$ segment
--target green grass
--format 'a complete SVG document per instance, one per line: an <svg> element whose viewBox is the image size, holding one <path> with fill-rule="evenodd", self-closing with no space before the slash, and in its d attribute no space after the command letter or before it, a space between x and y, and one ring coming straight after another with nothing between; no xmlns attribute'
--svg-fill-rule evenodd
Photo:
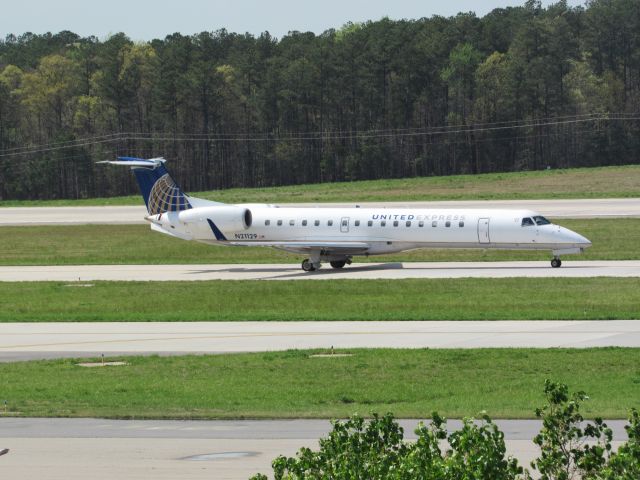
<svg viewBox="0 0 640 480"><path fill-rule="evenodd" d="M435 410L449 418L476 415L484 409L495 418L532 418L536 407L543 404L543 383L546 378L567 383L573 391L584 390L591 396L582 409L587 417L625 418L629 407L640 407L640 349L608 348L604 349L536 349L414 350L402 349L352 350L353 356L337 358L310 358L307 350L269 353L167 357L124 357L129 366L87 369L77 366L74 359L0 364L0 390L11 411L23 416L54 416L136 418L314 418L345 417L353 413L391 412L400 417L426 418Z"/></svg>
<svg viewBox="0 0 640 480"><path fill-rule="evenodd" d="M588 278L430 279L384 280L269 281L139 282L95 282L94 287L74 288L72 284L53 282L32 282L0 283L0 322L27 321L256 321L369 320L419 320L636 319L640 318L640 278Z"/></svg>
<svg viewBox="0 0 640 480"><path fill-rule="evenodd" d="M220 191L192 192L193 196L229 203L295 203L318 202L354 202L377 201L509 199L584 198L619 198L640 196L640 165L623 166L490 174L435 177L315 184L280 187L245 189L229 189ZM135 205L142 203L139 196L43 201L0 201L0 206Z"/></svg>
<svg viewBox="0 0 640 480"><path fill-rule="evenodd" d="M266 248L234 248L208 245L176 239L151 231L147 225L85 225L81 226L50 226L0 227L0 265L127 264L167 264L246 263L299 263L303 256ZM640 219L583 219L579 220L557 220L559 224L583 234L593 242L593 246L582 255L565 259L595 260L617 260L640 259ZM356 261L387 262L414 261L466 261L541 260L550 258L550 252L422 249L393 255L370 257L356 257Z"/></svg>

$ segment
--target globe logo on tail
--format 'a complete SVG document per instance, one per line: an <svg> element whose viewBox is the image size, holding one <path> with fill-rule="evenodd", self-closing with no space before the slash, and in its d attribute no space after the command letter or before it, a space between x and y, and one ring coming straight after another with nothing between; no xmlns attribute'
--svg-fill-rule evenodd
<svg viewBox="0 0 640 480"><path fill-rule="evenodd" d="M154 215L166 212L179 211L191 208L191 206L184 195L169 174L165 174L157 180L150 191L148 203L148 210L151 215Z"/></svg>

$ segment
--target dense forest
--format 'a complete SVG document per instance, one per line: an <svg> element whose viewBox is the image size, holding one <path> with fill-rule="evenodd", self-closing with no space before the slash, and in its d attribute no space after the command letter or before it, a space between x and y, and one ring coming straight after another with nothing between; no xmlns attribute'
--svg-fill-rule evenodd
<svg viewBox="0 0 640 480"><path fill-rule="evenodd" d="M288 184L635 163L640 149L640 0L592 0L580 7L569 7L564 0L543 9L538 0L529 0L520 7L497 9L481 18L470 12L454 16L352 23L319 34L293 31L279 40L266 33L256 36L219 30L186 36L177 33L147 42L135 42L122 32L101 40L94 37L82 38L72 32L8 35L0 44L0 199L75 198L133 193L136 188L128 172L94 163L117 155L164 156L186 191L246 186L266 186Z"/></svg>

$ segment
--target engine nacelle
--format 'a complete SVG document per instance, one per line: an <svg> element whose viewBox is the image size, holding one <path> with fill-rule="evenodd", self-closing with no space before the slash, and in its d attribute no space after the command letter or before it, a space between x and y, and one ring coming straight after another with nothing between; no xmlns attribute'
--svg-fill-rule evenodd
<svg viewBox="0 0 640 480"><path fill-rule="evenodd" d="M252 224L252 215L250 209L236 206L208 206L206 207L199 207L179 212L178 217L180 222L187 224L191 223L204 222L208 219L215 223L220 230L227 231L247 230Z"/></svg>

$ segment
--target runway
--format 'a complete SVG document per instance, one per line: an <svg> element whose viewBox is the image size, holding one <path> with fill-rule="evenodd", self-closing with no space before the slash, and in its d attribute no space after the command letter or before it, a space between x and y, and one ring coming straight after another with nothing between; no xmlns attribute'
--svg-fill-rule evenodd
<svg viewBox="0 0 640 480"><path fill-rule="evenodd" d="M420 262L398 263L367 263L353 264L342 269L333 269L327 265L315 272L303 272L298 264L220 264L198 265L122 265L0 266L0 282L17 282L49 281L72 282L111 281L192 281L215 280L315 280L358 279L433 279L456 278L502 278L525 277L548 278L623 277L640 277L640 260L618 261L576 261L565 259L561 268L551 268L548 261L474 262Z"/></svg>
<svg viewBox="0 0 640 480"><path fill-rule="evenodd" d="M596 218L619 217L640 217L640 198L619 199L529 200L465 201L409 202L368 202L358 203L360 207L417 208L521 208L534 210L543 215L555 218ZM8 207L0 208L0 226L95 224L143 224L147 214L141 199L140 205L132 206L91 206L69 207ZM327 207L354 207L355 203L325 203L323 204L279 204L284 207L290 206L297 207L308 206Z"/></svg>
<svg viewBox="0 0 640 480"><path fill-rule="evenodd" d="M294 349L403 348L543 348L560 347L575 348L598 347L640 347L640 320L594 321L383 321L359 322L355 321L273 322L102 322L0 323L0 361L16 361L46 358L156 354L160 355L278 351Z"/></svg>
<svg viewBox="0 0 640 480"><path fill-rule="evenodd" d="M89 478L97 480L154 478L162 480L185 479L246 479L257 472L271 474L270 462L280 454L291 456L302 446L318 449L317 439L329 433L330 425L328 420L209 421L157 421L86 419L0 418L0 429L3 445L12 450L0 460L0 470L6 478L33 478L53 480L83 480ZM502 420L496 422L505 435L508 454L516 456L525 467L539 452L531 440L540 431L540 422L533 420ZM613 430L614 448L627 439L623 421L615 420L606 422ZM413 431L419 420L400 420L407 441L415 439ZM449 421L448 426L451 430L460 428L460 421Z"/></svg>

